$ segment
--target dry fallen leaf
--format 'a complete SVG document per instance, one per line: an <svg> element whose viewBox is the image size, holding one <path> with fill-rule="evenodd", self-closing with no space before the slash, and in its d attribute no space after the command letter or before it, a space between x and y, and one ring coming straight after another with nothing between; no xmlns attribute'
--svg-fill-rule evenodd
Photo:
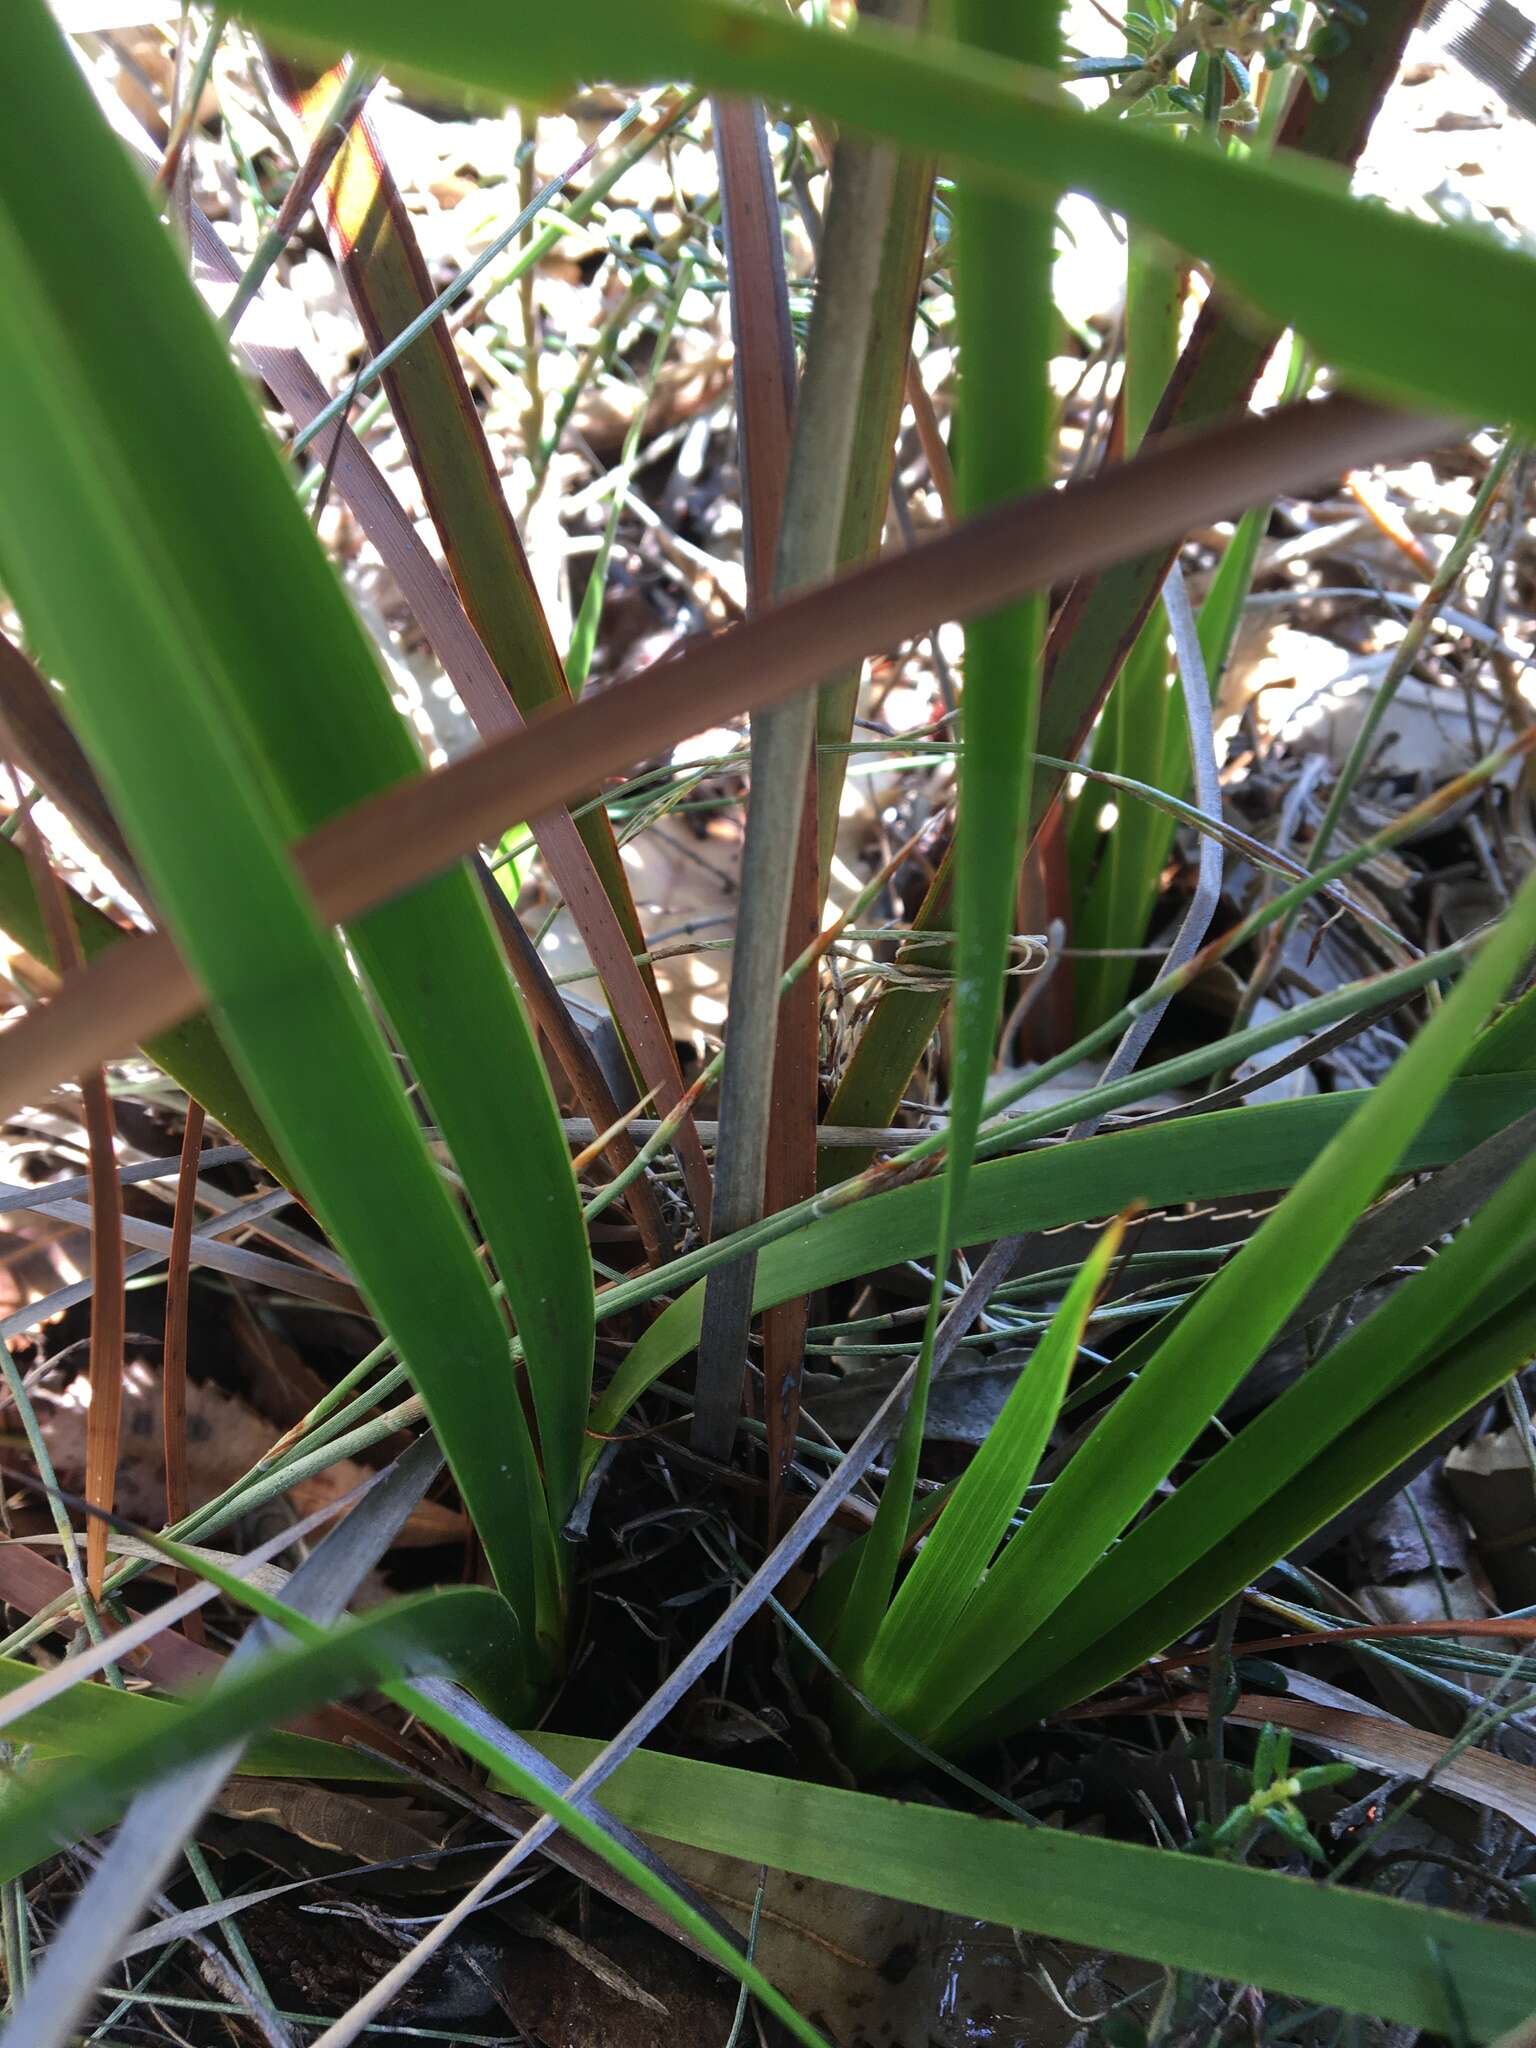
<svg viewBox="0 0 1536 2048"><path fill-rule="evenodd" d="M219 1811L231 1817L267 1820L314 1846L333 1850L358 1863L391 1862L440 1849L444 1838L441 1817L404 1799L345 1795L305 1782L247 1777L228 1781L216 1802Z"/></svg>
<svg viewBox="0 0 1536 2048"><path fill-rule="evenodd" d="M1502 1814L1536 1836L1536 1768L1476 1747L1469 1749L1442 1765L1448 1744L1446 1736L1418 1729L1334 1688L1325 1687L1328 1698L1306 1699L1294 1691L1285 1695L1242 1695L1224 1716L1228 1722L1256 1728L1269 1724L1286 1728L1316 1746L1364 1766L1392 1774L1420 1776L1433 1771L1437 1787ZM1209 1712L1209 1696L1193 1693L1153 1708L1158 1712L1203 1717ZM1317 1689L1316 1681L1299 1681L1296 1674L1288 1674L1293 1683Z"/></svg>
<svg viewBox="0 0 1536 2048"><path fill-rule="evenodd" d="M207 1381L188 1386L186 1424L189 1506L199 1507L245 1475L274 1446L274 1426L238 1397ZM165 1506L160 1372L157 1365L131 1357L124 1374L122 1443L116 1498L119 1514L156 1529L164 1522ZM82 1374L36 1394L41 1428L63 1485L74 1490L83 1474L89 1384ZM293 1487L288 1496L300 1517L347 1493L369 1476L367 1468L351 1460L343 1460ZM420 1547L462 1540L467 1525L458 1511L425 1501L414 1511L397 1540L399 1545Z"/></svg>

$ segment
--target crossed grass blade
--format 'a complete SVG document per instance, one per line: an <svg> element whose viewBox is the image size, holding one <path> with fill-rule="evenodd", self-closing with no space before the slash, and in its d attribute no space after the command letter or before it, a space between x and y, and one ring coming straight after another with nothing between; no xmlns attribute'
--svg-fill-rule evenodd
<svg viewBox="0 0 1536 2048"><path fill-rule="evenodd" d="M625 1822L660 1837L956 1913L1295 1995L1305 2000L1453 2033L1460 2019L1473 2040L1490 2039L1529 2014L1536 1939L1526 1932L1281 1875L911 1802L824 1787L641 1750L605 1786L605 1803ZM569 1771L584 1765L598 1745L553 1734L538 1736L539 1746Z"/></svg>
<svg viewBox="0 0 1536 2048"><path fill-rule="evenodd" d="M648 674L634 686L544 714L526 730L345 812L296 847L295 858L327 919L346 920L452 862L467 848L495 841L513 820L537 814L721 716L787 696L944 616L968 616L1065 575L1100 567L1278 488L1304 484L1342 459L1373 460L1421 448L1445 430L1440 422L1341 397L1191 434L1067 491L1042 493L969 520L956 530L791 599ZM11 1105L129 1038L163 1030L196 1007L196 982L160 935L115 947L40 1019L25 1020L0 1043L0 1104Z"/></svg>
<svg viewBox="0 0 1536 2048"><path fill-rule="evenodd" d="M1195 1298L1047 1492L969 1605L915 1716L925 1737L966 1717L963 1701L1043 1630L1181 1457L1304 1295L1454 1076L1478 1029L1536 942L1536 884L1530 880L1450 995L1272 1215Z"/></svg>
<svg viewBox="0 0 1536 2048"><path fill-rule="evenodd" d="M69 680L69 703L157 897L219 1002L229 1044L284 1155L418 1374L502 1582L541 1635L558 1630L559 1590L548 1511L510 1361L505 1326L335 941L316 924L295 877L285 842L345 799L413 771L414 759L357 628L177 262L45 11L28 3L15 16L32 87L0 155L0 224L9 287L3 328L7 461L29 477L28 503L9 492L0 543L8 579L46 660ZM582 1331L591 1297L575 1190L546 1081L466 876L391 909L356 941L376 980L390 988L441 1109L474 1144L474 1118L487 1128L482 1082L461 1060L465 1029L494 1040L504 1100L507 1051L525 1047L528 1095L513 1113L519 1145L542 1142L561 1172L506 1244L511 1284L531 1246L543 1250L542 1290L563 1270L570 1293L551 1317L543 1377L583 1389ZM205 518L201 453L184 432L188 406L239 488L241 550ZM86 210L112 222L100 263L75 265L62 223ZM140 308L144 355L130 371L112 339L122 303ZM462 1001L467 1021L452 1032L433 1027ZM299 621L307 662L296 664L292 622ZM312 672L335 686L309 694ZM506 1185L507 1159L489 1162Z"/></svg>
<svg viewBox="0 0 1536 2048"><path fill-rule="evenodd" d="M998 1026L1017 886L1018 857L1029 809L1047 605L1041 592L968 623L956 873L955 999L949 1145L931 1293L913 1395L832 1650L858 1682L889 1606L916 1480L941 1309ZM1047 375L1057 319L1051 290L1056 202L1053 190L1022 200L962 175L955 196L955 288L961 372L956 430L961 445L957 476L961 506L973 513L1050 482L1054 411ZM1059 52L1059 11L1049 4L1021 10L1002 0L951 0L948 23L969 46L1054 71Z"/></svg>

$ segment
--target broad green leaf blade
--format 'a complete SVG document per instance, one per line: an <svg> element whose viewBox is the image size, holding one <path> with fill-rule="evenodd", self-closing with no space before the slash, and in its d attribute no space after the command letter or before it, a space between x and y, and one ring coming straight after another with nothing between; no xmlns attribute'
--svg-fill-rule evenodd
<svg viewBox="0 0 1536 2048"><path fill-rule="evenodd" d="M407 1671L452 1665L477 1673L487 1658L517 1661L516 1634L502 1597L482 1589L466 1588L415 1595L321 1633L322 1642L266 1657L243 1676L232 1676L192 1706L126 1699L114 1710L111 1742L95 1739L90 1753L32 1778L25 1774L0 1801L0 1871L12 1877L53 1855L60 1845L101 1830L143 1786L201 1753L323 1704L342 1694L389 1682ZM75 1695L68 1694L44 1711L58 1716ZM80 1687L78 1694L118 1698L97 1687ZM264 1750L253 1744L246 1761L253 1769ZM143 1706L155 1709L151 1714L125 1712ZM323 1755L327 1745L308 1744Z"/></svg>
<svg viewBox="0 0 1536 2048"><path fill-rule="evenodd" d="M145 1044L144 1051L207 1110L209 1114L286 1184L290 1180L275 1141L265 1127L207 1015L198 1013ZM0 927L42 962L52 959L47 933L25 857L10 839L0 839ZM129 935L101 911L68 888L65 899L85 959L89 961Z"/></svg>
<svg viewBox="0 0 1536 2048"><path fill-rule="evenodd" d="M560 1523L574 1504L575 1461L590 1391L589 1265L575 1184L548 1079L475 885L462 869L366 916L352 930L360 961L385 1006L456 1160L516 1316L534 1396L551 1516ZM421 771L415 744L389 702L375 661L313 548L297 615L331 650L322 689L301 659L269 665L262 686L232 689L228 714L245 721L266 756L289 833L296 838L379 789ZM448 340L440 326L400 362L409 396L413 454L421 442L435 454L425 468L428 499L451 538L459 529L444 507L475 506L463 521L480 536L469 586L494 579L498 592L507 672L533 673L530 644L543 645L553 666L534 698L566 694L529 571L483 444L459 446L473 413L463 381L441 374ZM359 143L344 146L331 180L362 215L344 220L343 239L383 303L359 293L375 346L385 318L401 325L418 309L412 288L427 282L398 241L403 208L384 205L394 186L374 161L365 118ZM215 575L182 534L181 549L190 576ZM167 525L199 510L183 495L161 510ZM140 410L152 410L155 393L140 380Z"/></svg>
<svg viewBox="0 0 1536 2048"><path fill-rule="evenodd" d="M1199 1556L1186 1572L1137 1610L1100 1645L1057 1670L1037 1694L1029 1691L1034 1674L1022 1659L1005 1668L968 1704L963 1743L1020 1724L1021 1712L1050 1711L1095 1689L1112 1672L1123 1673L1140 1663L1150 1641L1165 1645L1195 1626L1274 1562L1321 1528L1435 1436L1457 1422L1536 1355L1536 1294L1528 1289L1482 1321L1338 1436L1254 1514L1226 1530L1220 1543Z"/></svg>
<svg viewBox="0 0 1536 2048"><path fill-rule="evenodd" d="M199 1567L242 1604L291 1630L298 1642L227 1678L194 1703L170 1710L170 1719L79 1762L50 1770L36 1782L25 1780L0 1801L0 1879L14 1876L52 1855L60 1844L98 1830L143 1786L206 1753L344 1694L377 1686L486 1767L537 1810L555 1815L563 1828L670 1913L695 1944L750 1988L810 2048L826 2048L823 2041L713 1923L661 1880L651 1866L613 1837L587 1805L575 1806L427 1691L410 1686L406 1674L446 1666L473 1688L486 1668L516 1664L516 1632L506 1600L482 1588L454 1588L415 1595L326 1629L202 1559Z"/></svg>
<svg viewBox="0 0 1536 2048"><path fill-rule="evenodd" d="M1170 1207L1291 1186L1360 1109L1360 1093L1341 1093L1209 1115L981 1163L970 1177L956 1232L961 1243L986 1243L1016 1232L1047 1229L1120 1210L1133 1201ZM923 1180L817 1216L767 1246L758 1259L755 1307L867 1273L894 1261L930 1256L937 1238L940 1185ZM1521 1073L1454 1082L1382 1177L1446 1162L1512 1121L1536 1103L1536 1079ZM661 1313L629 1355L593 1410L594 1437L612 1432L642 1392L697 1342L703 1288L694 1285ZM654 1277L647 1286L602 1297L605 1316L654 1295ZM586 1457L590 1466L602 1447L595 1439Z"/></svg>
<svg viewBox="0 0 1536 2048"><path fill-rule="evenodd" d="M0 137L0 442L9 488L0 493L0 545L22 617L65 668L69 706L176 938L213 997L227 1041L280 1148L412 1368L503 1587L526 1615L552 1625L558 1605L554 1543L501 1316L335 940L316 926L284 845L294 812L263 746L232 706L256 712L284 674L296 674L297 742L347 775L410 767L366 646L178 260L39 0L22 0L7 22L30 85ZM483 910L461 877L365 919L359 950L414 1003L403 1029L461 997L469 1039L495 1071L422 1076L447 1091L445 1114L483 1084L504 1101L506 1062L528 1035L514 1004L478 972L462 990L451 962L476 955L501 975ZM559 1215L576 1200L555 1120L536 1096L522 1113L530 1147L550 1140L565 1177L541 1186L526 1228L547 1259L533 1284L554 1302L572 1275ZM230 534L207 514L210 461L241 524ZM102 245L85 265L72 252L72 222L96 221ZM138 346L130 363L117 342L125 306L132 306ZM580 1326L591 1307L583 1255L580 1301L568 1309ZM452 1067L459 1040L425 1050Z"/></svg>
<svg viewBox="0 0 1536 2048"><path fill-rule="evenodd" d="M1018 855L1029 806L1048 597L1041 593L966 625L959 825L956 842L956 924L953 1067L947 1161L951 1202L958 1207L971 1162L997 1031L1017 887ZM997 193L990 180L979 174L959 177L954 199L954 272L960 378L955 429L960 510L970 515L1047 484L1052 472L1054 405L1047 374L1058 323L1052 293L1056 199L1052 187L1026 201ZM942 0L937 19L974 50L1054 71L1059 59L1059 7L1050 0L1020 8L1011 0ZM920 1424L920 1396L910 1412Z"/></svg>
<svg viewBox="0 0 1536 2048"><path fill-rule="evenodd" d="M1132 1666L1117 1664L1128 1642L1147 1636L1137 1614L1208 1554L1224 1550L1235 1532L1314 1461L1349 1439L1358 1421L1454 1344L1525 1291L1536 1242L1536 1155L1519 1166L1457 1237L1163 1501L1096 1567L1032 1648L1029 1700L1059 1699L1058 1668L1088 1658L1105 1682ZM1130 1659L1163 1647L1164 1637Z"/></svg>
<svg viewBox="0 0 1536 2048"><path fill-rule="evenodd" d="M862 1687L891 1718L901 1722L919 1691L936 1651L959 1618L1007 1532L1054 1427L1083 1338L1085 1326L1124 1234L1124 1221L1118 1218L1102 1235L1077 1274L972 1461L955 1486L892 1601L861 1674Z"/></svg>
<svg viewBox="0 0 1536 2048"><path fill-rule="evenodd" d="M1454 2030L1462 2014L1471 2040L1484 2041L1528 2016L1536 1991L1536 1936L1361 1892L1174 1853L747 1772L641 1750L604 1785L604 1802L627 1823L658 1837L981 1920L1133 1956L1437 2031ZM563 1768L574 1772L590 1760L597 1744L541 1732L536 1745Z"/></svg>
<svg viewBox="0 0 1536 2048"><path fill-rule="evenodd" d="M909 1516L923 1437L933 1351L955 1239L954 1224L971 1166L1000 1014L1036 739L1047 597L1038 593L966 625L964 731L956 854L956 922L953 1066L941 1228L917 1376L894 1456L835 1641L839 1660L860 1674L888 1606ZM976 513L1050 481L1054 406L1047 376L1057 321L1052 293L1056 196L1052 187L1026 200L996 191L984 177L961 175L955 195L955 292L960 362L957 481L961 511ZM967 45L1054 71L1059 55L1059 8L1045 0L1021 9L1010 0L945 0L938 14Z"/></svg>
<svg viewBox="0 0 1536 2048"><path fill-rule="evenodd" d="M122 1691L102 1685L80 1684L13 1723L6 1739L29 1746L40 1759L94 1757L110 1752L117 1744L178 1726L183 1706L158 1696ZM369 1781L394 1780L395 1774L387 1763L322 1739L277 1731L257 1736L239 1767L242 1774ZM18 1659L0 1658L0 1697L36 1679L37 1668Z"/></svg>
<svg viewBox="0 0 1536 2048"><path fill-rule="evenodd" d="M1435 1015L1265 1223L1191 1303L1134 1382L1120 1395L1002 1555L948 1646L944 1672L934 1674L918 1729L925 1734L954 1718L954 1703L1030 1642L1144 1504L1292 1312L1452 1078L1479 1026L1536 944L1536 879L1532 877Z"/></svg>
<svg viewBox="0 0 1536 2048"><path fill-rule="evenodd" d="M995 55L967 52L932 36L916 43L867 24L855 34L803 28L787 18L730 0L672 0L637 11L628 0L593 0L574 14L547 10L509 38L502 8L486 0L430 11L400 0L257 0L246 13L296 34L365 49L387 61L525 99L597 74L652 81L685 77L711 89L763 94L993 174L1021 193L1064 188L1085 192L1213 266L1224 284L1304 335L1318 357L1387 394L1411 395L1473 415L1536 424L1527 341L1536 317L1536 263L1471 230L1422 223L1349 198L1344 182L1305 162L1224 158L1143 122L1103 121L1059 99L1055 85ZM1465 308L1478 308L1478 348L1465 346Z"/></svg>
<svg viewBox="0 0 1536 2048"><path fill-rule="evenodd" d="M439 319L384 374L394 417L403 435L459 598L499 672L499 688L485 695L465 693L467 709L484 739L571 696L500 476L445 320ZM560 821L545 821L546 853L647 1084L667 1108L682 1094L681 1077L652 972L633 960L646 946L607 812L601 805L586 809L574 824L591 860L583 863ZM408 211L365 113L342 148L323 189L332 242L370 346L375 353L427 310L436 298ZM278 60L278 82L311 138L330 110L334 74L303 91L294 68ZM708 1182L704 1161L689 1124L680 1145L694 1199ZM552 1493L562 1491L558 1453Z"/></svg>

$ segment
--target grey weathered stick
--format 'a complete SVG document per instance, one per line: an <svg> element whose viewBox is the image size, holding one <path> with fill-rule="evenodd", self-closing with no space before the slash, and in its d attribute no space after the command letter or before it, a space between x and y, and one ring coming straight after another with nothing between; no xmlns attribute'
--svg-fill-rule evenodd
<svg viewBox="0 0 1536 2048"><path fill-rule="evenodd" d="M1172 632L1186 718L1196 801L1200 811L1219 821L1221 806L1220 778L1216 760L1209 681L1191 607L1179 564L1173 563L1164 582L1163 599ZM1159 973L1159 981L1170 980L1200 950L1218 906L1222 886L1223 858L1220 838L1210 833L1199 836L1197 887ZM1131 1071L1162 1020L1173 991L1165 1000L1139 1013L1111 1054L1099 1084L1106 1087ZM1095 1118L1073 1129L1073 1137L1087 1136L1098 1126Z"/></svg>
<svg viewBox="0 0 1536 2048"><path fill-rule="evenodd" d="M183 1844L246 1746L239 1742L216 1750L140 1793L132 1802L108 1850L67 1915L6 2034L7 2048L61 2048L98 1982L182 1850ZM284 1589L287 1603L319 1622L333 1622L368 1571L384 1553L442 1465L435 1439L419 1439L296 1571ZM283 1638L260 1619L251 1625L224 1670L232 1674Z"/></svg>
<svg viewBox="0 0 1536 2048"><path fill-rule="evenodd" d="M752 784L730 989L730 1008L716 1160L715 1234L728 1236L761 1216L775 1041L789 904L816 723L815 690L806 689L782 704L755 712L752 725ZM831 577L836 567L846 483L895 168L894 152L863 147L838 153L823 236L819 288L801 384L774 578L780 596ZM750 1254L712 1273L707 1287L699 1351L693 1447L716 1459L727 1456L739 1413L755 1264Z"/></svg>
<svg viewBox="0 0 1536 2048"><path fill-rule="evenodd" d="M206 1230L194 1238L193 1262L298 1295L360 1312L362 1301L354 1285L302 1266L239 1247L222 1245ZM169 1255L172 1228L125 1214L122 1233L127 1241L163 1255ZM92 1219L88 1202L54 1198L25 1205L63 1220L89 1227ZM246 1208L241 1213L229 1212L217 1219L227 1230L257 1219ZM284 1204L295 1199L289 1191L280 1191Z"/></svg>
<svg viewBox="0 0 1536 2048"><path fill-rule="evenodd" d="M248 1199L222 1215L204 1220L193 1233L193 1262L212 1264L224 1254L213 1250L209 1240L257 1220L273 1209L288 1205L294 1198L288 1189L276 1189ZM70 1307L90 1298L94 1291L94 1279L89 1275L0 1319L0 1343L28 1331ZM131 1278L163 1262L164 1255L156 1250L136 1254L125 1263L125 1277ZM284 1283L293 1293L303 1293L307 1278L335 1287L320 1274L304 1274L304 1269L295 1267L294 1274L304 1276Z"/></svg>
<svg viewBox="0 0 1536 2048"><path fill-rule="evenodd" d="M915 1374L910 1366L876 1411L844 1459L702 1639L603 1751L568 1785L565 1797L581 1804L635 1752L728 1647L748 1621L764 1606L784 1576L820 1535L835 1512L867 1470L902 1414ZM473 1887L362 1999L318 2038L312 2048L346 2048L489 1894L558 1831L558 1823L546 1814Z"/></svg>
<svg viewBox="0 0 1536 2048"><path fill-rule="evenodd" d="M77 1175L63 1180L31 1186L0 1184L0 1214L22 1210L43 1212L54 1203L80 1199L89 1193L89 1181L87 1175ZM136 1162L119 1169L118 1180L124 1186L177 1177L180 1161L174 1157L159 1157ZM236 1144L206 1148L200 1155L200 1169L245 1161L250 1156L247 1148Z"/></svg>

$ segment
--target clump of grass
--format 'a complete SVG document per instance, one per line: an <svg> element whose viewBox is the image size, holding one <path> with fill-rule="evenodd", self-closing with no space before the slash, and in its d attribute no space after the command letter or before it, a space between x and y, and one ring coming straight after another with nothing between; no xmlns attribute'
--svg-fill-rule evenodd
<svg viewBox="0 0 1536 2048"><path fill-rule="evenodd" d="M226 1905L191 1837L231 1768L453 1796L511 1793L536 1817L430 1932L320 2037L351 2041L496 1887L539 1848L635 1899L733 1973L801 2040L821 2038L644 1837L714 1850L1472 2039L1525 2017L1531 1935L1242 1867L1263 1828L1324 1859L1302 1803L1347 1773L1254 1749L1248 1796L1175 1853L973 1813L984 1747L1124 1682L1223 1609L1215 1650L1230 1663L1231 1602L1517 1371L1536 1348L1532 1163L1470 1171L1535 1102L1527 996L1499 1014L1536 946L1536 880L1525 879L1486 930L1136 1072L1150 1024L1233 952L1327 903L1382 937L1358 873L1528 751L1528 733L1486 755L1363 844L1288 867L1289 885L1147 987L1108 967L1084 985L1080 1034L1021 1082L990 1091L1022 869L1100 712L1092 767L1141 805L1111 848L1079 826L1057 841L1081 933L1141 946L1170 840L1169 809L1212 844L1242 842L1205 773L1181 803L1187 747L1150 620L1182 541L1197 523L1261 505L1318 471L1433 443L1444 413L1508 426L1506 447L1425 610L1465 563L1531 422L1536 262L1475 235L1370 208L1274 137L1347 160L1384 89L1414 9L1322 9L1316 36L1264 7L1159 8L1130 25L1106 106L1075 103L1054 10L952 0L926 31L885 5L850 27L715 0L606 1L521 24L515 39L492 9L256 0L372 361L330 400L246 318L232 330L270 385L306 413L288 452L314 454L317 498L341 492L464 691L484 745L429 775L172 230L148 199L41 0L8 25L29 90L0 134L0 569L27 648L0 654L0 695L15 754L87 839L106 837L155 935L133 935L0 840L0 924L63 977L0 1043L0 1107L86 1076L97 1263L85 1573L36 1608L0 1654L0 1726L19 1755L0 1810L7 1990L19 2044L64 2040L184 1850L214 1924ZM460 81L527 106L624 76L659 96L634 102L606 139L614 154L512 267L522 278L615 180L716 95L715 139L734 137L725 275L733 293L753 574L749 617L617 688L583 690L619 529L618 496L564 666L408 211L365 120L376 75ZM839 932L816 934L856 696L848 677L897 641L965 622L956 815L890 988L870 1009L820 1137L854 1120L885 1126L950 1009L949 1114L867 1166L822 1143L815 1191L822 1078L814 1035ZM741 1423L752 1316L766 1310L762 1475L769 1545L664 1681L598 1744L519 1729L579 1678L575 1531L606 1527L603 1446L643 1432L633 1410L696 1350L693 1460L723 1470ZM188 1510L178 1416L204 1113L254 1154L325 1239L289 1234L382 1334L295 1428L214 1502ZM685 1090L603 780L652 768L679 739L751 714L751 782L713 1162ZM126 1032L190 1100L172 1236L166 1531L124 1532L110 1514L121 1287L120 1212L102 1064ZM899 1768L946 1777L951 1807L750 1774L648 1745L878 1471L864 1529L824 1560L796 1623L827 1688L839 1758L871 1787ZM1054 197L1080 188L1132 223L1137 259L1126 346L1125 461L1056 490ZM1470 1190L1450 1243L1237 1432L1211 1448L1217 1418L1252 1368L1321 1290L1382 1191L1404 1172L1454 1166ZM930 1299L911 1365L808 1498L801 1485L804 1331L816 1291L921 1261ZM954 298L957 517L950 531L857 567L878 550L922 279L934 162L945 164L944 234L932 244ZM1098 1131L1111 1113L1309 1030L1338 1033L1414 1001L1424 1010L1379 1087ZM1184 1276L1087 1382L1074 1380L1145 1209L1282 1192L1241 1244ZM607 1074L568 1027L538 949L472 863L527 820L619 1027ZM240 1514L406 1428L421 1431L280 1590L209 1545ZM925 1490L925 1414L935 1375L990 1310L1031 1354L973 1457ZM346 1608L445 1461L490 1579ZM810 119L828 168L804 363L796 361L769 123ZM199 1694L146 1697L111 1681L214 1591L250 1630ZM1175 579L1169 601L1201 771L1214 769L1200 713L1253 571L1259 514L1238 530L1195 633ZM381 380L446 563L444 576L346 421L363 386ZM35 1957L27 1872L122 1819L114 1847ZM716 258L707 222L686 221L666 272L649 393L682 306ZM1023 1240L1074 1227L1084 1251L1022 1318L1009 1279ZM227 1981L267 2039L290 2038L254 1960L236 1937ZM1114 1050L1100 1082L1023 1118L1003 1114L1061 1070ZM1243 419L1263 358L1289 328L1291 405ZM49 1673L21 1656L77 1609L99 1640ZM129 1622L120 1595L153 1562L175 1567L180 1591L159 1614ZM315 81L278 53L287 35L352 47L354 69ZM1180 282L1190 260L1222 285L1176 361ZM541 1030L588 1116L575 1169ZM548 483L536 363L525 362L527 465ZM1309 364L1400 408L1339 394L1304 403ZM21 1376L8 1377L72 1544ZM875 876L843 923L867 913L923 830ZM629 1345L594 1392L598 1333ZM620 1269L591 1227L625 1212ZM388 1709L339 1716L336 1702L374 1689ZM1479 347L1436 306L1477 308Z"/></svg>

